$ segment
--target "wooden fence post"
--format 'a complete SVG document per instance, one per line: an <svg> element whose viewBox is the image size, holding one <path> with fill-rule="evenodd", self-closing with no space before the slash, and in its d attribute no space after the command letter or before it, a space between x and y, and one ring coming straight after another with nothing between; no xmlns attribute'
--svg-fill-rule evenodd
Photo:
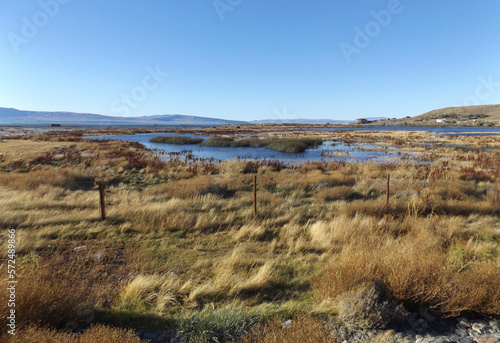
<svg viewBox="0 0 500 343"><path fill-rule="evenodd" d="M253 175L253 208L254 216L257 216L257 175Z"/></svg>
<svg viewBox="0 0 500 343"><path fill-rule="evenodd" d="M389 208L389 204L390 188L390 174L387 174L387 178L386 195L386 203L387 209Z"/></svg>
<svg viewBox="0 0 500 343"><path fill-rule="evenodd" d="M101 216L101 220L105 220L106 219L105 206L105 185L104 185L101 183L99 183L100 204Z"/></svg>

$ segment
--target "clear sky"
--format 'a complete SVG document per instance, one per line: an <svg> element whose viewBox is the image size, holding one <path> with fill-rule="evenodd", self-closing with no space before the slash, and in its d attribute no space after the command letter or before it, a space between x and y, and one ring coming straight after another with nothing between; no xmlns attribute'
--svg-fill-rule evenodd
<svg viewBox="0 0 500 343"><path fill-rule="evenodd" d="M0 6L0 106L26 110L67 111L129 116L160 114L184 114L242 120L274 118L354 119L361 117L398 117L417 115L433 109L451 106L500 103L500 1L496 0L370 0L343 1L338 0L68 0L2 0Z"/></svg>

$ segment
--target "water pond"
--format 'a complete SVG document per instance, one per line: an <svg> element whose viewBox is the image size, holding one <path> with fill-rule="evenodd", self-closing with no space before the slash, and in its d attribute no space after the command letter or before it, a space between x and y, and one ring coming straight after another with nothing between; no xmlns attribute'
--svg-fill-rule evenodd
<svg viewBox="0 0 500 343"><path fill-rule="evenodd" d="M196 145L174 145L162 143L151 143L150 139L157 136L180 136L204 138L209 138L209 136L186 134L181 135L176 133L149 133L145 134L125 135L86 136L87 139L113 139L134 142L138 142L151 149L157 151L160 157L165 160L172 157L196 159L221 160L251 160L256 159L279 160L285 163L292 164L301 163L309 161L345 161L349 162L364 161L373 161L382 163L398 161L402 159L412 159L416 157L415 153L402 152L398 147L388 146L383 147L369 144L346 144L342 142L325 141L323 144L314 149L309 149L302 153L284 153L265 148L239 147L215 147Z"/></svg>

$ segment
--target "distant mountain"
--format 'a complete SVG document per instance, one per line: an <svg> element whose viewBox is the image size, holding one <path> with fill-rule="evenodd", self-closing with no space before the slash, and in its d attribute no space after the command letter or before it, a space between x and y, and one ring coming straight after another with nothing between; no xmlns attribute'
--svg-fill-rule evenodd
<svg viewBox="0 0 500 343"><path fill-rule="evenodd" d="M235 124L242 124L247 122L194 116L173 114L175 115L157 115L134 117L119 117L85 113L61 112L48 112L24 111L11 108L0 108L0 123L71 123L76 124L80 123L91 124L133 124L152 125L156 124L163 125L212 125Z"/></svg>
<svg viewBox="0 0 500 343"><path fill-rule="evenodd" d="M315 124L322 125L327 124L342 125L346 125L354 123L356 121L348 120L340 120L320 119L268 119L264 120L257 120L249 122L255 124L271 124L269 123L278 124Z"/></svg>

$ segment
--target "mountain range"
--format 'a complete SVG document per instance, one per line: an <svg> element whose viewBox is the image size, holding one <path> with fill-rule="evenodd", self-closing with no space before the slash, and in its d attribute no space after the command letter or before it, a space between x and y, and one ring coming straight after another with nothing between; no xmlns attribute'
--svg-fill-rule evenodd
<svg viewBox="0 0 500 343"><path fill-rule="evenodd" d="M356 123L355 120L308 119L279 119L257 120L249 122L178 114L141 116L137 117L119 117L87 113L59 112L27 111L0 107L0 124L61 124L122 125L194 125L198 126L205 125L246 124L266 124L270 123L281 124L289 123L306 124L323 124L346 125ZM435 123L437 119L443 118L451 123L460 121L466 125L468 121L481 122L493 122L500 121L500 105L482 105L480 106L471 106L449 107L428 112L417 116L388 120L384 117L377 117L365 118L369 121L383 120L386 124L395 125L405 125L409 123L418 124Z"/></svg>
<svg viewBox="0 0 500 343"><path fill-rule="evenodd" d="M310 119L273 119L249 121L238 121L187 115L174 114L170 115L156 115L133 117L120 117L86 113L62 112L26 111L10 108L0 108L0 123L9 124L104 124L114 124L163 125L213 125L236 124L266 124L270 123L279 124L287 124L291 123L302 124L324 124L347 125L357 122L354 120ZM368 118L368 120L378 120L387 118L378 117L376 118Z"/></svg>
<svg viewBox="0 0 500 343"><path fill-rule="evenodd" d="M119 117L85 113L61 112L50 112L24 111L11 108L0 108L0 123L19 124L39 124L43 123L70 124L122 124L159 125L212 125L235 124L242 124L247 122L241 121L236 121L186 115L172 114L174 115L157 115L134 117Z"/></svg>

